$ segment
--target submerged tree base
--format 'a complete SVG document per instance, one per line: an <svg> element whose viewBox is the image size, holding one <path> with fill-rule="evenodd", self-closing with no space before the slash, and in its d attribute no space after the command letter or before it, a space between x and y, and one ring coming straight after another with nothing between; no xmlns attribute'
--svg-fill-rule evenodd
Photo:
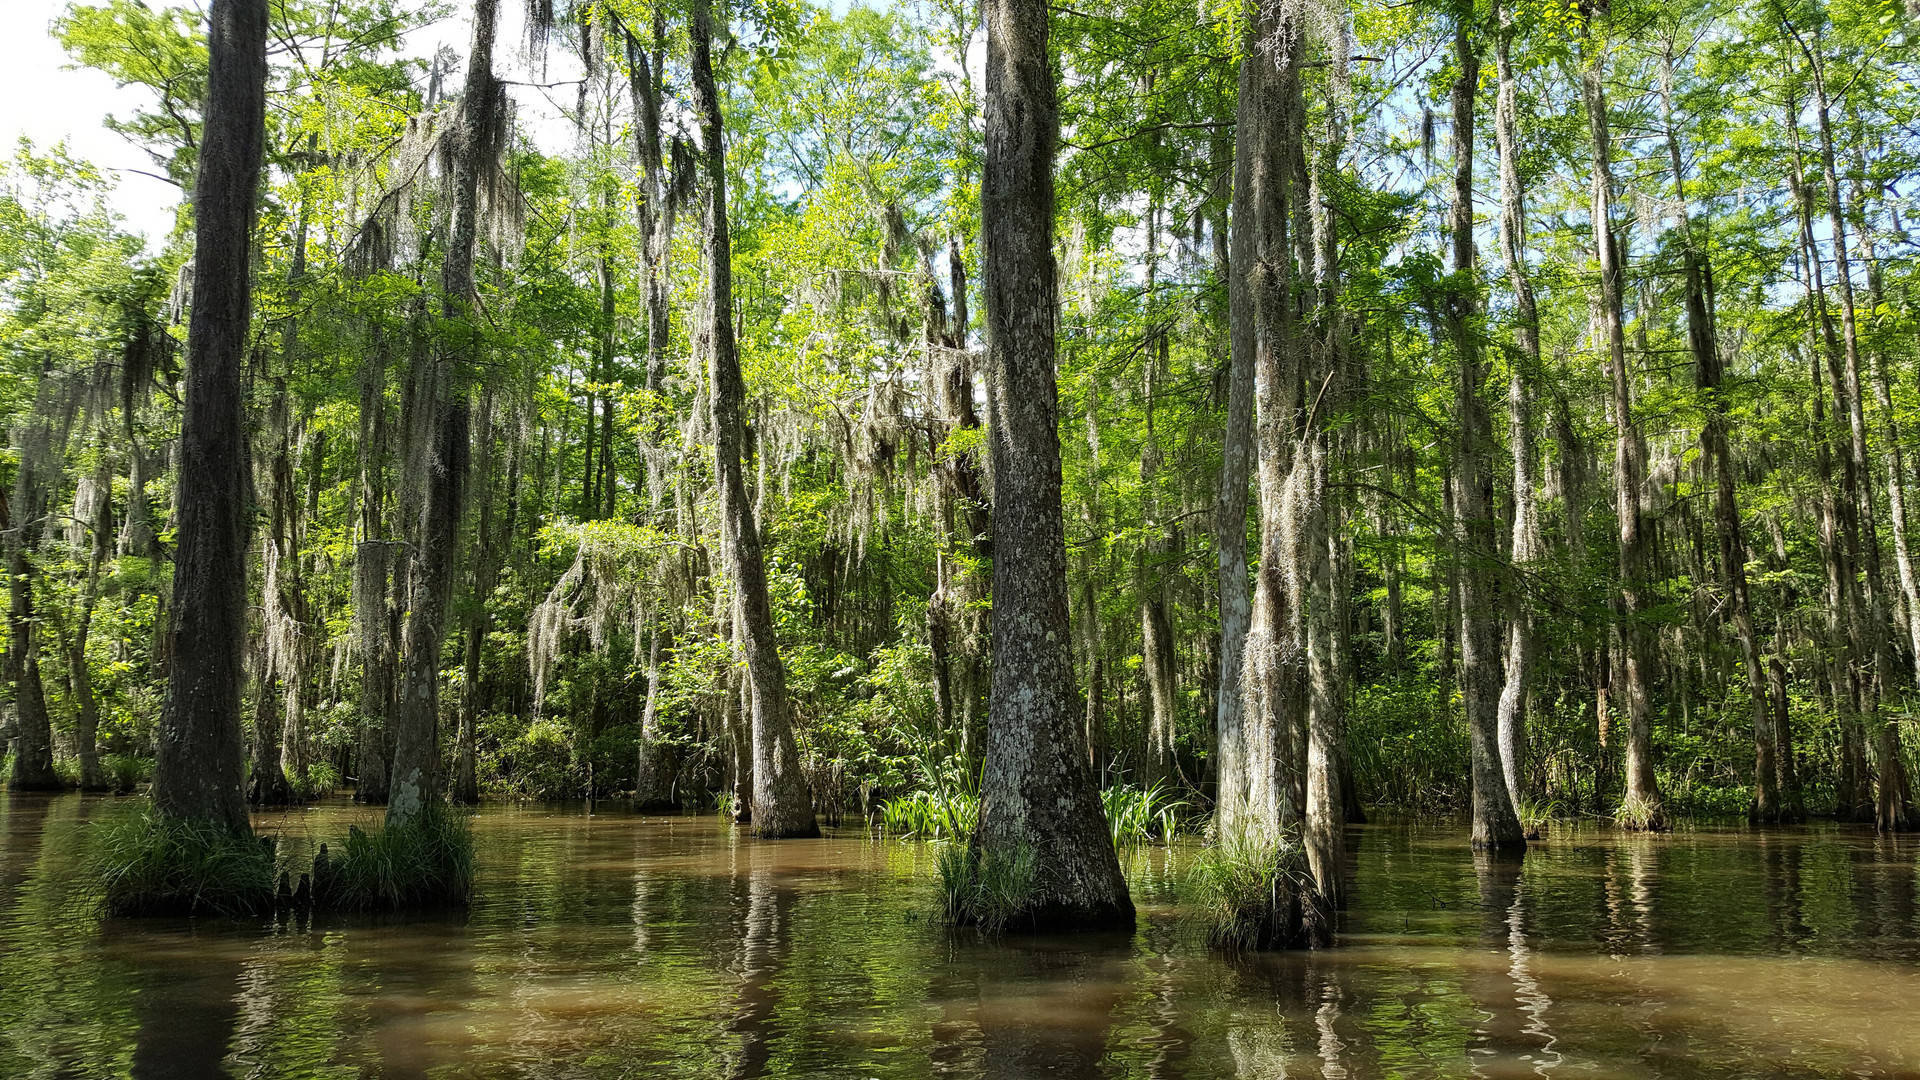
<svg viewBox="0 0 1920 1080"><path fill-rule="evenodd" d="M1230 951L1255 951L1316 948L1332 944L1333 930L1331 913L1326 911L1312 882L1304 849L1298 843L1239 841L1206 848L1184 878L1182 890L1187 904L1203 928L1210 947Z"/></svg>
<svg viewBox="0 0 1920 1080"><path fill-rule="evenodd" d="M353 826L338 858L333 858L324 844L314 861L311 896L315 908L344 911L413 910L463 905L471 899L474 863L472 834L467 816L437 802L429 802L403 824L376 826L369 831Z"/></svg>
<svg viewBox="0 0 1920 1080"><path fill-rule="evenodd" d="M275 885L275 847L271 838L236 836L210 824L169 819L147 806L100 823L92 836L89 869L109 915L128 917L171 916L254 916L285 908L341 912L419 910L465 905L471 898L474 860L472 835L466 816L434 803L404 825L351 828L338 856L323 843L310 871L301 873L297 888L284 869Z"/></svg>
<svg viewBox="0 0 1920 1080"><path fill-rule="evenodd" d="M88 865L109 914L117 916L235 916L261 914L273 908L274 847L269 839L234 834L213 824L168 818L147 805L129 813L116 815L93 828Z"/></svg>
<svg viewBox="0 0 1920 1080"><path fill-rule="evenodd" d="M1660 805L1629 793L1614 814L1615 823L1622 828L1632 831L1663 832L1672 829Z"/></svg>
<svg viewBox="0 0 1920 1080"><path fill-rule="evenodd" d="M943 845L937 854L939 919L950 926L973 926L988 932L1042 933L1059 930L1085 931L1132 930L1136 920L1131 906L1034 902L1035 872L1038 860L1033 848L1022 846L1009 854L977 849L958 842Z"/></svg>

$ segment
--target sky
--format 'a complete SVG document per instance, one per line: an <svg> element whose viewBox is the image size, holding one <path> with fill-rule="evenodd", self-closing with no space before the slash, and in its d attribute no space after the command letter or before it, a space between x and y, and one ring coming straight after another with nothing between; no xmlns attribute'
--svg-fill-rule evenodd
<svg viewBox="0 0 1920 1080"><path fill-rule="evenodd" d="M65 9L67 0L0 0L0 102L8 103L0 113L0 152L10 158L19 138L25 136L44 149L64 140L71 155L113 171L118 183L110 201L124 218L127 231L147 236L150 248L158 246L172 225L172 210L182 194L174 185L130 170L154 170L151 160L134 145L101 125L108 113L127 115L144 97L139 89L119 89L105 74L87 69L68 70L68 57L48 32L50 23Z"/></svg>
<svg viewBox="0 0 1920 1080"><path fill-rule="evenodd" d="M150 251L157 250L172 227L174 208L184 194L170 183L152 176L154 164L138 147L102 125L106 115L126 116L152 96L141 88L119 88L102 72L73 66L48 29L71 0L0 0L0 103L0 156L10 157L18 140L24 136L43 149L65 140L69 153L112 173L116 185L109 200L129 233L145 236ZM560 110L572 104L572 86L542 89L521 85L510 87L521 131L548 153L564 152L576 136ZM524 82L561 81L579 77L578 67L556 40L545 71L538 79L519 45L525 40L519 3L502 4L495 69L502 78ZM410 33L402 51L408 55L428 59L443 42L465 55L469 30L465 2L458 2L458 15ZM984 60L983 39L977 35L969 62L978 72ZM828 9L843 14L853 0L826 0ZM170 0L174 4L204 11L204 0Z"/></svg>

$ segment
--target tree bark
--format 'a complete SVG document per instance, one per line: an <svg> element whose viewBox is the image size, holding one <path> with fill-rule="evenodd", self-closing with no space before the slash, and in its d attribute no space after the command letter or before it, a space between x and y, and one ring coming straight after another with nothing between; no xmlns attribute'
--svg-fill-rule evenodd
<svg viewBox="0 0 1920 1080"><path fill-rule="evenodd" d="M1475 99L1481 63L1473 32L1472 9L1456 11L1455 55L1458 74L1452 88L1454 175L1454 201L1452 211L1453 275L1449 316L1458 370L1456 417L1460 427L1456 457L1456 533L1464 544L1467 569L1459 578L1461 625L1461 686L1470 740L1472 787L1472 847L1477 850L1524 850L1525 841L1499 751L1501 619L1494 585L1502 576L1495 531L1491 461L1494 449L1491 420L1480 392L1488 378L1488 365L1475 323L1479 317L1477 267L1474 241L1473 182Z"/></svg>
<svg viewBox="0 0 1920 1080"><path fill-rule="evenodd" d="M1667 827L1652 760L1651 711L1647 686L1651 658L1643 618L1650 553L1641 494L1646 474L1644 441L1635 418L1625 350L1623 306L1624 272L1612 222L1611 130L1605 81L1611 24L1609 0L1593 4L1583 43L1582 87L1588 118L1592 167L1592 224L1600 274L1600 313L1606 341L1616 434L1614 478L1618 532L1618 590L1615 619L1622 638L1622 662L1618 675L1628 719L1625 746L1626 770L1623 818L1632 828L1661 829Z"/></svg>
<svg viewBox="0 0 1920 1080"><path fill-rule="evenodd" d="M372 805L386 803L388 771L387 720L393 704L393 669L389 636L388 592L392 549L383 529L385 459L388 427L385 400L387 361L385 337L376 327L362 360L359 376L359 414L357 476L358 541L355 548L351 595L357 648L362 666L359 690L356 801Z"/></svg>
<svg viewBox="0 0 1920 1080"><path fill-rule="evenodd" d="M251 232L263 153L267 0L213 0L209 13L209 77L195 194L194 298L187 342L187 373L176 497L176 549L168 692L160 715L152 798L157 812L176 819L210 823L240 837L251 833L243 787L244 759L240 705L246 622L246 571L249 484L240 375L249 326Z"/></svg>
<svg viewBox="0 0 1920 1080"><path fill-rule="evenodd" d="M1807 278L1807 348L1813 391L1816 476L1819 482L1819 532L1828 583L1828 671L1840 740L1835 812L1842 820L1871 821L1876 813L1863 742L1862 713L1875 690L1863 676L1867 674L1863 605L1857 591L1860 550L1854 458L1827 426L1826 403L1831 400L1836 418L1846 410L1842 388L1842 348L1827 305L1825 277L1813 231L1813 192L1802 172L1797 100L1789 95L1785 115L1791 150L1789 177L1798 213L1800 254ZM1834 489L1832 461L1837 447L1842 464L1839 493Z"/></svg>
<svg viewBox="0 0 1920 1080"><path fill-rule="evenodd" d="M1745 565L1747 552L1736 499L1735 479L1728 440L1729 406L1722 387L1723 369L1714 312L1711 305L1712 266L1704 238L1705 222L1697 229L1687 201L1684 164L1672 104L1672 56L1671 43L1662 56L1661 94L1666 140L1676 197L1682 208L1683 265L1689 348L1694 359L1696 388L1703 394L1707 415L1700 434L1702 453L1715 487L1714 513L1720 560L1727 590L1729 619L1739 642L1747 683L1755 756L1753 803L1749 814L1754 820L1768 823L1792 820L1779 788L1778 744L1753 620Z"/></svg>
<svg viewBox="0 0 1920 1080"><path fill-rule="evenodd" d="M724 123L711 58L712 0L696 0L691 19L691 73L704 145L710 202L707 218L709 397L716 483L720 490L724 555L736 592L736 611L746 656L752 706L753 829L757 835L768 838L818 836L809 783L801 768L797 744L789 720L784 664L779 653L758 527L743 475L745 390L736 349L732 301L730 239L727 216Z"/></svg>
<svg viewBox="0 0 1920 1080"><path fill-rule="evenodd" d="M99 589L99 577L111 545L112 524L111 473L103 461L92 486L92 506L76 506L77 516L89 522L89 552L86 573L78 600L76 625L68 646L68 670L76 707L74 736L80 768L80 787L87 791L106 790L109 785L101 767L98 745L99 703L93 687L91 667L87 653Z"/></svg>
<svg viewBox="0 0 1920 1080"><path fill-rule="evenodd" d="M468 468L470 409L452 347L437 346L417 407L426 410L425 483L418 529L417 557L405 636L405 665L394 740L393 765L386 818L389 825L406 824L441 796L439 753L439 670L447 616L459 560L458 539ZM442 313L457 332L463 332L474 287L474 260L478 223L478 188L483 159L495 142L503 94L491 70L498 0L476 0L472 39L460 110L460 128L453 171L451 229L442 267Z"/></svg>
<svg viewBox="0 0 1920 1080"><path fill-rule="evenodd" d="M1515 31L1512 8L1493 0L1491 18L1497 27L1496 52L1497 91L1495 129L1500 165L1502 204L1501 243L1515 306L1515 354L1510 363L1508 395L1510 453L1513 459L1511 561L1516 572L1508 601L1509 622L1504 681L1498 707L1497 738L1503 776L1516 811L1525 800L1526 710L1529 696L1533 641L1533 608L1528 575L1542 551L1534 477L1533 383L1541 369L1538 311L1526 257L1526 193L1519 169L1520 138L1516 84L1510 54Z"/></svg>
<svg viewBox="0 0 1920 1080"><path fill-rule="evenodd" d="M1880 710L1883 681L1895 665L1886 635L1890 619L1885 593L1877 529L1877 509L1872 488L1873 470L1864 415L1859 338L1855 314L1851 262L1842 193L1838 182L1830 103L1817 35L1811 45L1795 35L1811 66L1822 163L1841 315L1844 367L1835 385L1844 400L1850 458L1863 610L1859 614L1862 659L1871 661L1871 672L1865 676L1861 712L1873 745L1875 774L1875 823L1880 831L1907 831L1915 826L1910 786L1902 752L1898 718Z"/></svg>
<svg viewBox="0 0 1920 1080"><path fill-rule="evenodd" d="M454 750L455 764L453 782L449 793L452 803L475 806L479 801L476 769L477 727L484 705L483 666L484 644L491 625L493 594L500 565L499 546L495 538L493 475L495 433L493 393L484 390L476 410L478 427L474 441L480 487L472 596L464 646L462 694Z"/></svg>
<svg viewBox="0 0 1920 1080"><path fill-rule="evenodd" d="M1050 12L1041 0L985 0L987 27L985 157L981 201L994 547L990 710L975 851L1005 860L1029 852L1035 868L1031 891L1012 921L1017 927L1059 929L1132 928L1135 916L1073 715L1073 684L1055 373L1054 163L1059 119L1048 49Z"/></svg>
<svg viewBox="0 0 1920 1080"><path fill-rule="evenodd" d="M10 619L7 670L14 694L14 754L7 785L11 790L55 790L62 786L54 766L51 720L39 665L39 634L36 612L34 551L45 528L48 494L42 473L51 454L51 434L45 389L37 395L33 411L16 432L15 451L18 462L13 495L6 505L10 520L5 521L9 577Z"/></svg>

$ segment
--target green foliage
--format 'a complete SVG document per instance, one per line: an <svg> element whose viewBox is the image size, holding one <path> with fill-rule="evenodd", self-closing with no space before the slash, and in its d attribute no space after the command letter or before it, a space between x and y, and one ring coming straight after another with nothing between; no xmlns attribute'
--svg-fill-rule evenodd
<svg viewBox="0 0 1920 1080"><path fill-rule="evenodd" d="M1112 785L1101 792L1102 804L1115 848L1152 843L1170 844L1179 831L1182 817L1191 808L1188 802L1176 798L1162 782L1157 781L1144 789L1128 785Z"/></svg>
<svg viewBox="0 0 1920 1080"><path fill-rule="evenodd" d="M130 754L109 754L102 757L102 769L112 784L115 792L122 794L130 794L141 784L151 780L154 764L153 759Z"/></svg>
<svg viewBox="0 0 1920 1080"><path fill-rule="evenodd" d="M409 821L398 825L380 824L365 830L352 826L338 856L328 862L324 871L316 864L315 893L317 906L338 910L415 910L465 904L471 896L474 870L474 841L467 815L439 803L429 803Z"/></svg>
<svg viewBox="0 0 1920 1080"><path fill-rule="evenodd" d="M168 818L144 803L107 816L89 829L87 871L109 914L123 916L251 915L270 910L274 895L274 851L270 842L250 836L236 836L211 824Z"/></svg>
<svg viewBox="0 0 1920 1080"><path fill-rule="evenodd" d="M971 925L988 932L998 932L1019 916L1030 904L1037 860L1033 848L1023 845L1009 852L978 849L963 843L942 844L937 853L937 908L940 919L950 926Z"/></svg>
<svg viewBox="0 0 1920 1080"><path fill-rule="evenodd" d="M949 840L964 844L970 839L978 823L979 803L976 794L958 790L942 792L922 788L882 803L879 826L885 833L903 838Z"/></svg>

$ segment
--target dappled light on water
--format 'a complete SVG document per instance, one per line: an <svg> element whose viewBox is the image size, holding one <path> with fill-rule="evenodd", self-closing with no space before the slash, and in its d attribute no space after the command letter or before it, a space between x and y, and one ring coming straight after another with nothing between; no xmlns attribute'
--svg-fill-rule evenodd
<svg viewBox="0 0 1920 1080"><path fill-rule="evenodd" d="M1564 827L1517 862L1472 857L1464 829L1379 825L1353 830L1353 905L1336 950L1227 959L1207 951L1177 905L1181 851L1145 848L1124 857L1142 915L1132 935L994 939L930 926L932 848L845 831L819 840L754 842L710 817L638 817L601 803L591 819L574 807L488 807L475 819L480 875L472 910L457 914L231 921L104 921L77 891L83 828L108 800L14 795L0 805L0 1075L265 1076L1114 1076L1118 1077L1723 1076L1882 1074L1920 1070L1920 896L1916 895L1915 841L1820 824L1801 830L1692 829L1658 837ZM255 819L291 859L372 812L331 804Z"/></svg>

